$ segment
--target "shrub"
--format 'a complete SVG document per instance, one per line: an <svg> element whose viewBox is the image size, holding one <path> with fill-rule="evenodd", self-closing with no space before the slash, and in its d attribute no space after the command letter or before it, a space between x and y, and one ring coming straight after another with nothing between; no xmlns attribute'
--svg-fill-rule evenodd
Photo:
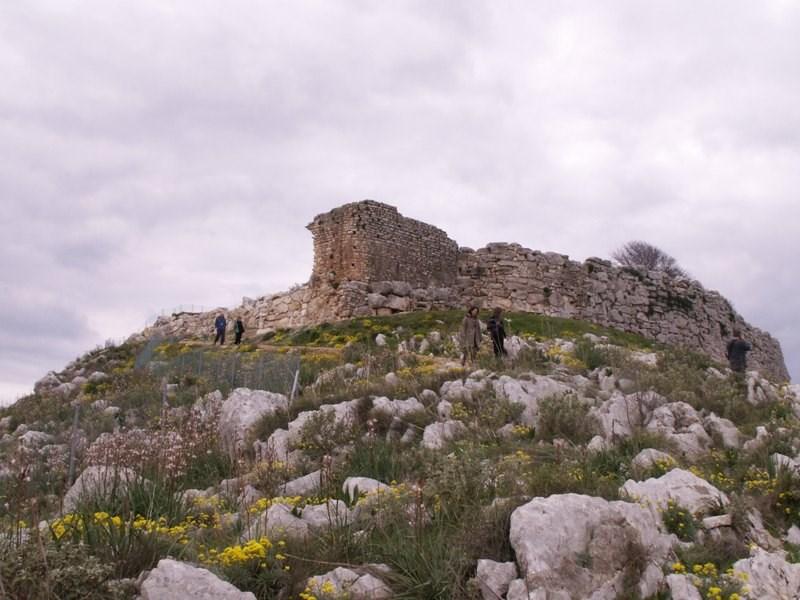
<svg viewBox="0 0 800 600"><path fill-rule="evenodd" d="M668 532L677 535L679 539L686 541L692 541L697 531L697 522L691 512L670 499L666 508L662 512L662 520Z"/></svg>
<svg viewBox="0 0 800 600"><path fill-rule="evenodd" d="M541 400L539 404L539 418L536 438L542 440L551 441L557 437L564 438L575 444L582 444L588 442L593 435L594 427L593 422L588 415L589 407L574 394L568 393L560 395L555 395Z"/></svg>
<svg viewBox="0 0 800 600"><path fill-rule="evenodd" d="M115 567L103 557L93 556L86 545L69 542L58 544L43 540L30 540L20 546L6 541L0 543L0 594L10 600L58 598L62 600L108 600L130 598L134 590L127 589L121 584L112 581Z"/></svg>

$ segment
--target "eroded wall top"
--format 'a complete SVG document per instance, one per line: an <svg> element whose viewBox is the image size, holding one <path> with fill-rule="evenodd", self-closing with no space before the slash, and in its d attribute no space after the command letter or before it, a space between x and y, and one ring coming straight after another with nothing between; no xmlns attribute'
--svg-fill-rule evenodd
<svg viewBox="0 0 800 600"><path fill-rule="evenodd" d="M369 200L348 204L316 217L308 227L314 237L314 264L311 282L313 287L327 284L335 286L347 281L369 282L391 280L405 281L413 285L451 285L455 282L457 275L458 245L441 229L401 215L395 207Z"/></svg>

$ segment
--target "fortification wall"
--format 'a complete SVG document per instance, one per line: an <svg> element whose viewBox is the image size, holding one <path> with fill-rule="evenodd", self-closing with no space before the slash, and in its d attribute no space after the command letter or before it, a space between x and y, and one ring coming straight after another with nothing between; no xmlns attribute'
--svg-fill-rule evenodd
<svg viewBox="0 0 800 600"><path fill-rule="evenodd" d="M329 284L335 286L347 281L373 282L390 280L405 281L415 286L442 285L454 285L457 275L458 245L442 230L416 220L403 217L395 207L368 200L348 204L316 217L308 227L314 237L314 263L311 281L314 286Z"/></svg>
<svg viewBox="0 0 800 600"><path fill-rule="evenodd" d="M470 304L579 319L635 333L663 343L688 347L724 361L724 347L736 327L753 346L748 364L775 378L789 380L779 342L766 333L748 324L719 293L705 290L698 282L671 278L660 272L645 273L613 266L610 262L594 258L578 263L561 254L536 252L516 244L491 244L479 250L460 249L441 229L401 216L394 207L371 201L348 204L315 218L308 227L314 236L314 270L310 282L291 291L244 301L242 305L227 312L231 329L235 318L241 315L250 334L350 318L419 310L465 307ZM145 334L210 336L215 315L223 309L202 314L183 314L159 319Z"/></svg>
<svg viewBox="0 0 800 600"><path fill-rule="evenodd" d="M498 306L502 308L584 320L638 334L663 343L688 347L724 361L724 350L734 328L738 328L753 347L748 364L780 379L789 379L779 343L767 333L748 324L719 293L704 289L698 282L672 278L661 272L642 272L613 266L610 262L595 258L579 263L559 254L534 251L515 244L492 244L477 251L462 249L459 262L458 292L465 301L484 307Z"/></svg>

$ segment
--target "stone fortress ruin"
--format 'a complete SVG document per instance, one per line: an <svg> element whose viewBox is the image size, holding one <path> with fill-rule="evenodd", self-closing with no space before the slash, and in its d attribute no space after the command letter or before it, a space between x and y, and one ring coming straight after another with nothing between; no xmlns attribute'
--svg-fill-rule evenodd
<svg viewBox="0 0 800 600"><path fill-rule="evenodd" d="M699 282L671 277L661 272L643 272L615 266L607 260L592 257L581 263L560 254L531 250L516 244L494 243L477 250L461 248L439 228L402 216L395 207L369 200L344 205L316 217L308 226L314 241L314 268L309 282L287 292L246 300L229 313L243 317L249 328L262 333L279 328L307 326L329 321L418 310L464 308L472 303L484 309L494 307L583 320L633 333L661 342L700 351L718 360L724 360L724 347L736 327L753 346L749 364L776 379L789 380L779 342L767 333L748 324L718 292L705 290ZM144 334L185 335L208 334L215 311L202 314L183 313L160 318Z"/></svg>

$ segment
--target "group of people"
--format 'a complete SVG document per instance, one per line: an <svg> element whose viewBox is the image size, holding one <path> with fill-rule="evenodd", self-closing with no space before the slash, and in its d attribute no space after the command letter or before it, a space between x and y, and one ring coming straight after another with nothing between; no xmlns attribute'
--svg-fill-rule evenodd
<svg viewBox="0 0 800 600"><path fill-rule="evenodd" d="M483 332L479 318L479 307L472 305L468 310L462 322L460 333L462 348L462 366L468 362L473 363L478 353L481 344ZM726 346L726 354L731 370L737 373L745 373L747 366L747 354L752 348L748 342L742 339L740 331L736 328L733 332L733 337ZM501 308L495 308L486 323L486 329L492 342L493 352L498 361L507 355L504 345L506 334ZM227 320L221 312L216 318L214 324L216 335L213 344L224 345L227 326ZM234 324L235 344L240 346L245 327L241 317L237 317Z"/></svg>
<svg viewBox="0 0 800 600"><path fill-rule="evenodd" d="M480 347L482 336L481 324L478 318L479 310L477 306L471 306L463 320L461 327L462 357L462 365L474 362ZM494 354L497 359L501 359L507 355L504 345L506 335L502 313L502 309L496 307L486 324L486 329L490 336Z"/></svg>
<svg viewBox="0 0 800 600"><path fill-rule="evenodd" d="M227 326L227 320L224 315L221 313L215 318L214 327L216 334L213 344L215 346L218 341L221 346L225 343L225 337ZM236 345L240 345L245 328L241 317L237 317L235 321L234 330L235 337L234 344Z"/></svg>
<svg viewBox="0 0 800 600"><path fill-rule="evenodd" d="M468 362L473 363L480 348L482 337L482 331L481 324L478 318L479 310L477 306L471 306L463 320L460 331L462 348L462 366ZM732 339L726 344L726 354L731 370L737 373L744 373L747 368L747 353L752 350L752 345L743 339L738 329L734 329ZM507 353L504 346L506 335L501 309L496 307L486 324L486 329L490 336L494 354L497 359L502 359Z"/></svg>

